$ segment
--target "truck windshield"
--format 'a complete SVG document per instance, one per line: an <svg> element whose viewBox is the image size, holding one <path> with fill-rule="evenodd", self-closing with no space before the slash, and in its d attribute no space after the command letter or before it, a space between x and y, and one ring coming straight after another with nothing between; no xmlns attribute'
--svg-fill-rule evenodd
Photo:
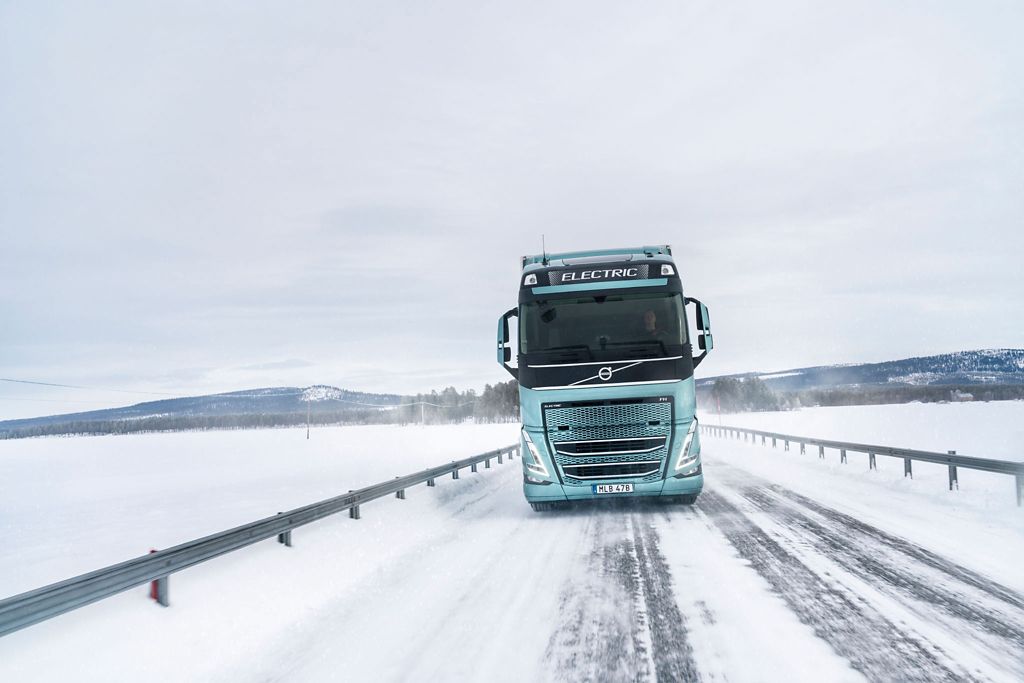
<svg viewBox="0 0 1024 683"><path fill-rule="evenodd" d="M551 362L568 362L590 360L610 360L679 355L686 340L686 327L682 297L677 293L639 294L616 294L556 299L524 303L521 310L520 333L520 352L537 358L536 354L544 354L544 360Z"/></svg>

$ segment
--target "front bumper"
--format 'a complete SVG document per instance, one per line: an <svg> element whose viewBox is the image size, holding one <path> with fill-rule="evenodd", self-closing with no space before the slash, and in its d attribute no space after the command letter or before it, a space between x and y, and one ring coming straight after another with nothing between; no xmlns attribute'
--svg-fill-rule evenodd
<svg viewBox="0 0 1024 683"><path fill-rule="evenodd" d="M670 496L701 493L704 478L702 473L680 478L671 477L667 479L645 483L635 483L633 493L611 494L593 494L591 487L564 486L556 482L545 484L535 484L524 481L523 488L526 499L530 502L548 502L591 499L607 499L625 497L639 497Z"/></svg>

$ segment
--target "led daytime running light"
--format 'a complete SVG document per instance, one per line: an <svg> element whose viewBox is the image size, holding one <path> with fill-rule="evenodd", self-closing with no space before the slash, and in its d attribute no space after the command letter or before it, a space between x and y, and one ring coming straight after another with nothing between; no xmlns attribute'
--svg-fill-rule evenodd
<svg viewBox="0 0 1024 683"><path fill-rule="evenodd" d="M522 431L526 445L535 463L526 463L528 469L544 477L550 477L543 461L540 456L538 450L527 431L524 428Z"/></svg>
<svg viewBox="0 0 1024 683"><path fill-rule="evenodd" d="M675 469L677 471L689 466L696 460L697 455L689 456L689 451L692 444L697 425L697 421L695 417L691 422L685 438L684 443L676 462Z"/></svg>

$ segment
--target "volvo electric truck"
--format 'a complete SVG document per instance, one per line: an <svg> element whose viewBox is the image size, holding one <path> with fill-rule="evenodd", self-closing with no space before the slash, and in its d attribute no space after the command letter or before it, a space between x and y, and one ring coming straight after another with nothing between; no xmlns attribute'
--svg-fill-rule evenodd
<svg viewBox="0 0 1024 683"><path fill-rule="evenodd" d="M714 346L707 307L686 296L668 245L524 256L519 286L519 305L498 318L497 360L518 380L523 427L521 433L525 496L535 510L548 509L569 501L610 497L662 496L692 505L703 488L703 477L695 408L694 369ZM699 355L694 356L685 310L693 303ZM513 366L509 319L517 318L517 366Z"/></svg>

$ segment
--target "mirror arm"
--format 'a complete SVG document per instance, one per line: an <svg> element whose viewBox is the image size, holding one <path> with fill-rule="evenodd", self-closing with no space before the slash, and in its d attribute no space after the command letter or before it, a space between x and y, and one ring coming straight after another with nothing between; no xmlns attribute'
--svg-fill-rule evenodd
<svg viewBox="0 0 1024 683"><path fill-rule="evenodd" d="M505 322L506 330L508 330L508 322L509 318L518 316L518 308L512 308L503 315ZM506 360L502 365L516 380L518 380L519 374L518 368L510 366ZM511 341L510 333L506 335L505 345L506 344L506 350L510 351Z"/></svg>
<svg viewBox="0 0 1024 683"><path fill-rule="evenodd" d="M696 304L696 311L695 326L700 337L699 342L703 347L704 327L705 323L701 311L701 302L694 298L684 297L684 306L692 303ZM705 347L700 355L693 357L693 367L696 368L707 355L708 351Z"/></svg>

